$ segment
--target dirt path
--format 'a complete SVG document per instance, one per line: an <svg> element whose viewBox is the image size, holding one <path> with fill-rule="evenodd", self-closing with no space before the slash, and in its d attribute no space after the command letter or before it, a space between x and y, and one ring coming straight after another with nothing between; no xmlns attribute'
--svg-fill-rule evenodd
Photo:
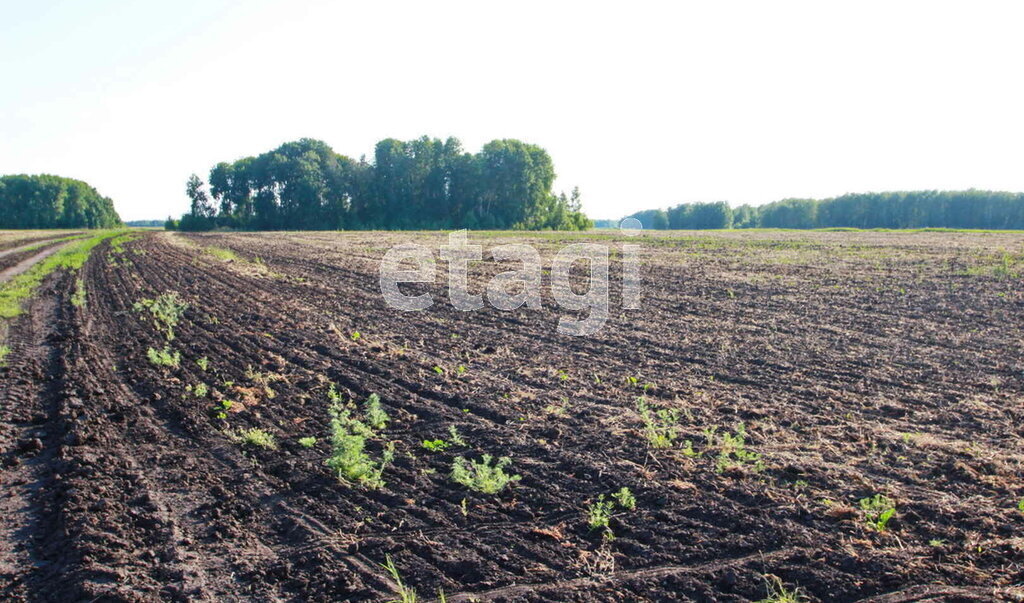
<svg viewBox="0 0 1024 603"><path fill-rule="evenodd" d="M32 253L23 259L19 255L13 253L9 254L11 258L15 258L16 261L5 267L0 258L0 283L5 282L29 269L34 265L64 248L75 241L69 241L67 242L47 247L36 253Z"/></svg>

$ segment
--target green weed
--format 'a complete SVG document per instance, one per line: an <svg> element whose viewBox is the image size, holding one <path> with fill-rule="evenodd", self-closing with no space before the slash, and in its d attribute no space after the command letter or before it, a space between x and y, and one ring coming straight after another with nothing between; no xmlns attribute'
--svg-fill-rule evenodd
<svg viewBox="0 0 1024 603"><path fill-rule="evenodd" d="M636 401L636 407L644 424L644 436L653 448L670 448L678 436L679 411L672 409L662 409L654 410L650 408L645 397L638 397Z"/></svg>
<svg viewBox="0 0 1024 603"><path fill-rule="evenodd" d="M865 520L868 526L880 532L885 532L888 523L895 514L896 510L895 504L887 497L882 494L877 494L873 497L864 498L859 501L859 505L864 514Z"/></svg>
<svg viewBox="0 0 1024 603"><path fill-rule="evenodd" d="M298 443L302 446L306 448L310 448L314 447L317 442L317 438L312 436L308 437L298 438Z"/></svg>
<svg viewBox="0 0 1024 603"><path fill-rule="evenodd" d="M251 428L251 429L239 431L233 439L243 445L248 446L271 450L276 450L277 446L274 436L265 430L258 428Z"/></svg>
<svg viewBox="0 0 1024 603"><path fill-rule="evenodd" d="M150 347L147 352L147 357L153 365L177 368L180 363L180 352L171 350L169 346L165 346L162 350L156 350Z"/></svg>
<svg viewBox="0 0 1024 603"><path fill-rule="evenodd" d="M480 461L468 461L462 457L458 457L454 460L451 473L451 477L455 482L472 490L488 494L496 494L512 483L520 480L522 476L506 474L505 469L511 465L511 459L507 457L501 457L492 465L493 456L484 453Z"/></svg>
<svg viewBox="0 0 1024 603"><path fill-rule="evenodd" d="M587 511L588 523L589 527L593 530L608 528L615 502L611 500L607 500L604 494L599 496L598 500L589 506Z"/></svg>
<svg viewBox="0 0 1024 603"><path fill-rule="evenodd" d="M372 489L384 487L382 476L384 469L394 460L394 445L390 443L384 447L380 461L374 461L366 451L366 440L374 436L374 431L369 425L351 416L351 409L345 408L338 402L333 402L328 411L331 418L330 425L331 454L325 462L336 474L341 479Z"/></svg>
<svg viewBox="0 0 1024 603"><path fill-rule="evenodd" d="M612 497L620 507L630 510L635 510L636 506L636 499L628 487L622 487L619 491L612 495Z"/></svg>
<svg viewBox="0 0 1024 603"><path fill-rule="evenodd" d="M449 443L441 439L436 439L432 440L424 440L422 443L422 447L432 452L440 452L446 450L450 445Z"/></svg>
<svg viewBox="0 0 1024 603"><path fill-rule="evenodd" d="M134 311L139 312L148 311L151 316L158 331L162 333L171 342L174 338L174 327L178 325L189 305L180 299L177 292L171 291L151 299L143 299L137 302L133 306Z"/></svg>
<svg viewBox="0 0 1024 603"><path fill-rule="evenodd" d="M416 603L418 598L415 590L405 585L395 564L390 554L386 554L386 563L381 565L388 573L396 585L396 591L399 598L389 603Z"/></svg>

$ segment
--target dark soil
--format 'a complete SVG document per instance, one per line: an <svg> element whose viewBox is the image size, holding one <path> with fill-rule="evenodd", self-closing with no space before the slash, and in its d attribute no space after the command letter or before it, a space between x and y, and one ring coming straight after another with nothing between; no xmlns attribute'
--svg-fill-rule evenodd
<svg viewBox="0 0 1024 603"><path fill-rule="evenodd" d="M146 234L115 255L103 244L83 268L88 304L71 306L74 275L55 276L13 331L11 366L0 370L0 447L5 501L0 508L0 592L14 600L390 600L396 586L380 566L390 554L406 582L427 599L443 589L449 601L755 601L765 598L771 575L815 601L1024 601L1024 515L1016 506L1024 495L1022 293L1019 279L993 268L1004 249L1020 254L1022 236L827 233L631 239L644 247L644 308L619 310L620 269L613 264L613 317L599 335L577 338L556 333L560 311L546 295L544 310L458 312L446 303L444 262L439 261L432 309L407 315L385 307L378 288L378 260L390 245L413 239L436 250L441 234ZM368 447L374 457L391 441L397 452L379 491L340 482L327 467L328 390L332 382L347 400L378 393L393 421ZM521 481L495 496L470 492L448 478L454 457L510 456ZM132 304L174 290L191 304L170 343ZM654 407L679 410L681 435L671 449L650 448L635 404L641 395ZM707 444L706 428L732 432L741 422L763 463L716 470L719 444ZM587 505L626 486L636 495L637 509L616 511L609 539L586 525ZM896 515L883 532L869 528L857 501L880 492L896 502ZM229 434L252 426L275 434L277 451L240 446ZM481 238L483 245L531 242L547 256L571 236ZM467 444L431 453L420 442L447 436L454 424ZM182 354L179 368L155 367L146 352L168 346ZM474 287L502 268L486 263L473 267ZM209 245L233 250L239 259L224 261L202 250ZM217 418L219 400L235 402L224 418ZM210 392L200 399L192 388L202 382ZM296 440L316 435L312 449Z"/></svg>

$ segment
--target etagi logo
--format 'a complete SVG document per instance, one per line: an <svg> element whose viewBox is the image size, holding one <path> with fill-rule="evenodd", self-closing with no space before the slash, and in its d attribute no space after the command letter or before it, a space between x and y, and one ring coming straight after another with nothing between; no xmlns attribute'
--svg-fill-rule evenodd
<svg viewBox="0 0 1024 603"><path fill-rule="evenodd" d="M485 301L498 310L512 311L525 306L532 310L540 310L542 306L542 261L540 253L532 245L516 244L494 246L487 251L494 262L513 263L517 269L498 273L487 282L482 295L469 293L468 263L484 260L483 246L468 243L466 230L451 232L447 244L439 248L440 258L448 263L448 292L451 305L461 311L479 310L485 306ZM557 329L560 333L576 336L595 335L607 322L609 315L609 270L612 244L576 243L562 247L550 261L550 293L558 306L576 315L587 313L584 318L565 316L559 318ZM435 303L431 294L405 295L400 290L399 283L435 283L436 261L433 251L422 245L409 243L395 246L388 250L381 262L379 273L380 288L387 306L402 311L424 311ZM621 252L623 309L640 309L641 290L639 244L614 245ZM586 291L580 292L573 287L572 270L579 264L588 271ZM639 234L639 228L627 229L625 223L620 225L626 235Z"/></svg>

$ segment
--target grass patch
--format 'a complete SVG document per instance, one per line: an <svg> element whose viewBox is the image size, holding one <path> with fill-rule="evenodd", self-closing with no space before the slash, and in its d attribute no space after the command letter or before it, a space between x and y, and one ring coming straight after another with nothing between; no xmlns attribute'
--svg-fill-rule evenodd
<svg viewBox="0 0 1024 603"><path fill-rule="evenodd" d="M124 231L105 231L70 245L37 263L26 271L0 286L0 318L7 319L15 318L23 312L22 303L31 296L47 276L59 269L75 271L82 267L93 249L105 240L121 235Z"/></svg>
<svg viewBox="0 0 1024 603"><path fill-rule="evenodd" d="M9 355L11 351L10 347L6 345L0 345L0 367L6 366L6 360Z"/></svg>

